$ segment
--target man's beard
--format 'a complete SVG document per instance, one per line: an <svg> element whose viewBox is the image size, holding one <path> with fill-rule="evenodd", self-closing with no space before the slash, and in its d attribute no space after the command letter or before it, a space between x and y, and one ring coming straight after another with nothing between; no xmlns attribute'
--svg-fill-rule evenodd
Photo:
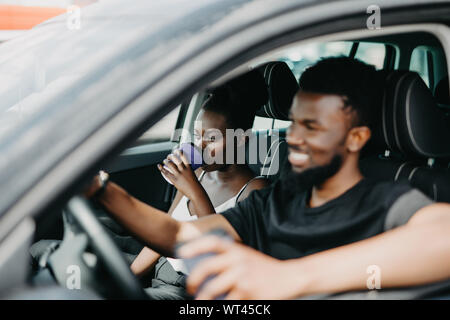
<svg viewBox="0 0 450 320"><path fill-rule="evenodd" d="M282 188L284 189L284 193L290 195L295 195L299 193L311 190L313 186L320 186L328 179L337 173L340 168L342 164L342 155L335 155L330 162L326 165L311 168L299 173L294 172L291 167L289 171L282 179Z"/></svg>

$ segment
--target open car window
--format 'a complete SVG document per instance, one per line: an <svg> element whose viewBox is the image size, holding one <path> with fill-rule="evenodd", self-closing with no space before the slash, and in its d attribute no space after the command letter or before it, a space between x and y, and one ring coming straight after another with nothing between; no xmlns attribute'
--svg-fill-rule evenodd
<svg viewBox="0 0 450 320"><path fill-rule="evenodd" d="M382 43L366 42L338 41L333 41L329 42L324 42L312 43L291 48L280 55L278 60L286 63L293 73L298 82L304 70L315 63L322 58L334 56L349 56L354 55L355 58L373 65L379 70L383 68L386 55L386 45ZM285 121L277 119L273 119L256 116L253 126L253 130L280 129L286 128L290 125L290 121Z"/></svg>

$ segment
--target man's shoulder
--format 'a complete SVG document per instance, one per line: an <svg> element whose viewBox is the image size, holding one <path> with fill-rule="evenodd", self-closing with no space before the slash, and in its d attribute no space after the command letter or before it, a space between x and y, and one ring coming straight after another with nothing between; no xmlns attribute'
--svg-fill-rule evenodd
<svg viewBox="0 0 450 320"><path fill-rule="evenodd" d="M253 189L252 194L255 194L263 196L268 196L271 194L273 194L281 191L281 189L282 185L280 180L277 180L270 183L266 186L260 189L254 190Z"/></svg>
<svg viewBox="0 0 450 320"><path fill-rule="evenodd" d="M385 197L383 200L385 207L387 211L385 220L384 231L389 230L397 227L406 224L409 220L417 211L426 206L430 205L435 202L425 193L411 185L408 180L403 180L399 181L390 181L377 184L377 188L384 191Z"/></svg>
<svg viewBox="0 0 450 320"><path fill-rule="evenodd" d="M248 197L244 200L242 202L246 201L251 202L256 202L265 206L269 202L289 202L290 196L288 195L281 179L278 179L267 186L261 189L253 190Z"/></svg>
<svg viewBox="0 0 450 320"><path fill-rule="evenodd" d="M412 190L413 188L408 180L393 181L389 180L379 180L368 178L364 178L366 179L371 191L383 195L388 194L395 195L399 195L405 192Z"/></svg>
<svg viewBox="0 0 450 320"><path fill-rule="evenodd" d="M396 201L402 197L404 198L409 195L414 196L420 195L420 196L425 198L429 197L420 190L411 185L408 180L390 181L383 181L368 179L368 183L371 183L370 192L371 196L377 198L384 203L387 208L391 207Z"/></svg>

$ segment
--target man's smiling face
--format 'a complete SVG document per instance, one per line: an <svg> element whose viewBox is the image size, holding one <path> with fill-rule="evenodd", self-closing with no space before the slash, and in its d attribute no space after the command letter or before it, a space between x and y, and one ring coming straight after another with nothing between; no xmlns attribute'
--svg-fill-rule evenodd
<svg viewBox="0 0 450 320"><path fill-rule="evenodd" d="M287 134L287 141L289 149L288 159L292 169L286 179L294 183L295 189L302 188L337 186L357 181L362 177L359 167L359 158L361 150L370 138L371 134L370 126L377 118L379 107L379 98L382 87L374 82L379 77L374 67L347 57L334 57L320 60L314 65L306 69L299 78L300 90L294 98L290 112L292 123Z"/></svg>
<svg viewBox="0 0 450 320"><path fill-rule="evenodd" d="M352 117L352 112L344 108L344 102L341 96L328 94L323 94L303 92L299 92L294 99L290 112L290 116L292 123L288 130L287 137L287 142L289 146L289 154L288 159L295 173L301 173L307 170L330 165L334 159L339 158L344 161L347 155L346 148L346 140L348 131L351 127Z"/></svg>

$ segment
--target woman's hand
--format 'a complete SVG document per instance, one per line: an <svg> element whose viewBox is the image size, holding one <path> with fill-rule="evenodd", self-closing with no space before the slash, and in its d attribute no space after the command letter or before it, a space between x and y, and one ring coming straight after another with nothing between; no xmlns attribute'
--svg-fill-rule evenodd
<svg viewBox="0 0 450 320"><path fill-rule="evenodd" d="M202 187L201 186L187 159L184 154L180 150L176 150L175 152L167 156L163 163L169 170L168 170L162 165L158 163L158 169L172 182L175 187L187 197L192 200L200 191Z"/></svg>

